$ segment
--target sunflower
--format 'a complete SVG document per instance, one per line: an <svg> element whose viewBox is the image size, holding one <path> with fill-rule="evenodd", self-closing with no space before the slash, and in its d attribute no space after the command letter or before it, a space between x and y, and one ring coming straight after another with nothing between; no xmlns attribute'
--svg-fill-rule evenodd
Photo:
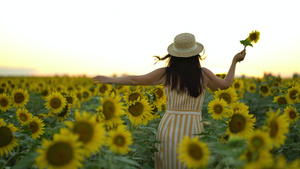
<svg viewBox="0 0 300 169"><path fill-rule="evenodd" d="M281 106L279 105L284 105L288 103L287 99L285 95L279 95L274 97L274 101L272 102L277 102L278 105Z"/></svg>
<svg viewBox="0 0 300 169"><path fill-rule="evenodd" d="M273 169L299 169L299 167L289 167L288 164L287 160L284 155L280 154L278 157L274 158L274 162L272 168Z"/></svg>
<svg viewBox="0 0 300 169"><path fill-rule="evenodd" d="M8 96L5 94L0 94L0 110L3 112L5 112L11 108L12 101L9 96Z"/></svg>
<svg viewBox="0 0 300 169"><path fill-rule="evenodd" d="M65 85L61 84L57 84L59 85L56 85L54 89L55 91L60 92L66 91L66 89Z"/></svg>
<svg viewBox="0 0 300 169"><path fill-rule="evenodd" d="M241 160L246 162L244 169L259 169L268 168L272 167L274 161L273 160L272 154L267 150L258 151L254 151L249 149L246 149L243 153L240 158Z"/></svg>
<svg viewBox="0 0 300 169"><path fill-rule="evenodd" d="M43 119L47 117L47 114L46 113L42 113L37 115L40 119Z"/></svg>
<svg viewBox="0 0 300 169"><path fill-rule="evenodd" d="M27 103L29 100L29 95L27 90L19 89L14 89L11 94L12 100L13 102L13 106L16 107L24 107Z"/></svg>
<svg viewBox="0 0 300 169"><path fill-rule="evenodd" d="M226 101L222 99L217 98L209 102L208 107L208 113L209 113L213 114L210 116L214 119L222 119L222 117L226 117L228 116L227 111L228 113L228 109L227 107L228 105Z"/></svg>
<svg viewBox="0 0 300 169"><path fill-rule="evenodd" d="M267 86L269 85L263 85L259 86L259 93L261 93L263 97L267 97L267 96L271 95L271 91L269 87Z"/></svg>
<svg viewBox="0 0 300 169"><path fill-rule="evenodd" d="M66 104L62 111L59 113L58 112L57 120L62 122L64 120L68 117L70 112L71 112L70 105L68 104Z"/></svg>
<svg viewBox="0 0 300 169"><path fill-rule="evenodd" d="M230 108L234 111L239 111L237 110L245 111L249 111L249 105L248 107L245 103L241 102L233 102L235 103L231 104Z"/></svg>
<svg viewBox="0 0 300 169"><path fill-rule="evenodd" d="M29 124L33 116L31 113L29 113L27 109L23 108L19 108L18 110L17 108L16 114L18 119L21 123L23 125Z"/></svg>
<svg viewBox="0 0 300 169"><path fill-rule="evenodd" d="M80 100L84 102L85 101L89 101L91 99L92 95L92 93L89 89L85 88L80 91L81 93L82 99Z"/></svg>
<svg viewBox="0 0 300 169"><path fill-rule="evenodd" d="M280 110L279 108L277 112L275 112L272 110L271 110L267 113L268 117L266 126L264 126L265 131L267 131L268 132L272 142L275 147L278 148L281 146L279 145L283 145L286 138L286 135L289 131L289 124L285 116L281 115L280 114Z"/></svg>
<svg viewBox="0 0 300 169"><path fill-rule="evenodd" d="M116 96L113 94L111 95L110 96L108 92L106 94L105 92L104 98L100 97L100 100L101 104L96 110L107 128L111 128L119 124L123 123L122 118L121 120L121 115L125 114L125 110L124 112L125 107L121 101L121 97L120 96Z"/></svg>
<svg viewBox="0 0 300 169"><path fill-rule="evenodd" d="M31 136L35 141L35 139L40 137L44 132L44 127L45 125L41 119L35 116L33 117L32 118L29 124L29 128L31 131L32 132Z"/></svg>
<svg viewBox="0 0 300 169"><path fill-rule="evenodd" d="M296 169L300 169L300 158L298 158L294 160L288 164L287 168Z"/></svg>
<svg viewBox="0 0 300 169"><path fill-rule="evenodd" d="M255 151L266 150L270 150L274 147L272 147L272 143L269 136L266 132L259 129L257 129L252 133L251 133L249 137L247 139L248 145L250 149L250 150Z"/></svg>
<svg viewBox="0 0 300 169"><path fill-rule="evenodd" d="M138 126L139 126L142 124L146 125L151 118L152 120L153 115L151 113L151 106L150 106L145 98L142 98L141 100L140 96L136 101L130 102L127 107L127 116L129 116L129 119L133 125Z"/></svg>
<svg viewBox="0 0 300 169"><path fill-rule="evenodd" d="M254 31L253 31L250 33L249 34L248 38L247 38L250 43L255 42L253 43L257 43L260 38L260 32L256 30Z"/></svg>
<svg viewBox="0 0 300 169"><path fill-rule="evenodd" d="M244 89L244 81L240 79L234 79L233 84L232 82L232 87L237 91L243 91Z"/></svg>
<svg viewBox="0 0 300 169"><path fill-rule="evenodd" d="M290 105L288 105L284 110L284 114L283 114L288 121L293 124L294 123L299 119L299 114L295 108L294 108Z"/></svg>
<svg viewBox="0 0 300 169"><path fill-rule="evenodd" d="M255 117L253 119L253 115L251 115L250 116L249 111L241 110L237 110L235 111L231 111L231 113L227 122L226 122L228 127L227 128L227 134L232 135L238 135L244 138L246 138L252 133L254 129Z"/></svg>
<svg viewBox="0 0 300 169"><path fill-rule="evenodd" d="M142 91L137 89L135 90L130 90L129 92L125 93L125 94L124 98L127 103L129 103L135 101L140 98L140 99L144 98L144 94L146 93L142 92L140 92Z"/></svg>
<svg viewBox="0 0 300 169"><path fill-rule="evenodd" d="M40 167L39 168L60 169L74 169L78 168L83 167L82 161L84 160L82 145L82 142L78 142L77 139L78 141L79 136L74 134L67 129L66 128L62 128L59 134L54 134L53 139L53 141L48 140L44 139L42 142L42 145L43 149L38 149L37 151L40 155L35 159L36 165Z"/></svg>
<svg viewBox="0 0 300 169"><path fill-rule="evenodd" d="M109 84L101 83L97 86L98 92L98 94L101 96L105 95L106 92L110 92L112 88L113 87Z"/></svg>
<svg viewBox="0 0 300 169"><path fill-rule="evenodd" d="M107 139L107 145L111 151L115 152L116 153L123 154L127 154L130 150L129 146L133 144L131 132L130 131L123 128L123 127L119 127L115 130L110 130Z"/></svg>
<svg viewBox="0 0 300 169"><path fill-rule="evenodd" d="M71 108L76 108L77 106L78 99L76 93L74 92L69 92L71 93L67 94L65 98L66 98L67 104L71 105Z"/></svg>
<svg viewBox="0 0 300 169"><path fill-rule="evenodd" d="M88 89L91 93L93 95L91 96L96 96L97 92L98 92L96 86L92 85L93 86L89 86Z"/></svg>
<svg viewBox="0 0 300 169"><path fill-rule="evenodd" d="M166 96L162 85L158 85L153 91L155 97L154 98L153 104L159 106L165 103L166 101Z"/></svg>
<svg viewBox="0 0 300 169"><path fill-rule="evenodd" d="M122 94L126 93L130 91L130 86L128 85L116 85L115 89L120 93Z"/></svg>
<svg viewBox="0 0 300 169"><path fill-rule="evenodd" d="M151 121L154 119L154 120L159 119L161 118L159 114L159 111L162 111L162 107L164 106L160 106L158 107L154 105L152 105L151 112L150 113L152 114L152 118L148 120Z"/></svg>
<svg viewBox="0 0 300 169"><path fill-rule="evenodd" d="M42 98L44 99L51 93L51 89L47 86L45 86L41 92Z"/></svg>
<svg viewBox="0 0 300 169"><path fill-rule="evenodd" d="M7 125L4 121L4 119L0 118L0 157L4 156L5 154L8 155L12 150L13 149L17 146L18 146L18 141L16 137L12 134L18 130L13 124L9 124Z"/></svg>
<svg viewBox="0 0 300 169"><path fill-rule="evenodd" d="M224 99L227 103L229 106L233 103L238 99L237 94L233 88L231 87L225 90L223 90L217 89L219 90L214 93L214 98Z"/></svg>
<svg viewBox="0 0 300 169"><path fill-rule="evenodd" d="M287 90L287 99L289 104L292 104L297 102L297 93L299 93L299 91L298 86L294 86L290 88Z"/></svg>
<svg viewBox="0 0 300 169"><path fill-rule="evenodd" d="M251 82L248 86L247 84L247 91L250 93L255 93L256 92L256 88L257 88L256 84L252 82L252 84Z"/></svg>
<svg viewBox="0 0 300 169"><path fill-rule="evenodd" d="M179 160L186 165L187 168L195 168L206 167L207 163L209 160L210 153L208 145L202 142L196 137L195 136L192 140L190 137L186 136L185 136L178 145L177 153L178 157Z"/></svg>
<svg viewBox="0 0 300 169"><path fill-rule="evenodd" d="M46 101L48 102L45 103L46 107L47 108L51 110L54 114L60 113L62 111L66 104L66 99L62 94L57 92L53 92L52 94L46 97Z"/></svg>
<svg viewBox="0 0 300 169"><path fill-rule="evenodd" d="M1 87L0 85L0 94L3 94L7 92L7 91L6 87Z"/></svg>
<svg viewBox="0 0 300 169"><path fill-rule="evenodd" d="M75 111L75 120L74 122L70 121L66 121L65 123L70 129L74 134L78 134L79 135L79 139L78 140L83 143L84 151L84 155L88 157L91 153L95 153L104 145L105 137L106 133L102 123L97 123L96 119L97 117L98 116L92 114L85 111L81 115L79 111Z"/></svg>

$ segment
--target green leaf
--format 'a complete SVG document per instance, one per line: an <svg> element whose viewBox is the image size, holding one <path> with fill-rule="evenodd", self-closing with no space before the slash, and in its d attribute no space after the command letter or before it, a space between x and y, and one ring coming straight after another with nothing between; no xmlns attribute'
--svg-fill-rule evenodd
<svg viewBox="0 0 300 169"><path fill-rule="evenodd" d="M139 163L133 160L129 159L125 157L119 156L115 156L114 159L119 162L128 164L133 165L137 167L141 167Z"/></svg>
<svg viewBox="0 0 300 169"><path fill-rule="evenodd" d="M40 154L37 153L29 153L28 155L24 157L13 166L12 169L19 169L30 168L34 162L36 157Z"/></svg>
<svg viewBox="0 0 300 169"><path fill-rule="evenodd" d="M248 46L254 47L253 46L250 41L246 38L245 40L241 40L240 43L244 45L245 47Z"/></svg>

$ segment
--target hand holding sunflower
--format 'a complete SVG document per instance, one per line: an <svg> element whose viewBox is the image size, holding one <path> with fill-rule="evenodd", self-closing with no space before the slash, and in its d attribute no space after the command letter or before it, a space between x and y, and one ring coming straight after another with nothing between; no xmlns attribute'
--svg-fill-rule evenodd
<svg viewBox="0 0 300 169"><path fill-rule="evenodd" d="M260 37L260 32L256 30L254 32L253 30L250 34L249 32L249 36L244 40L240 40L240 43L244 45L244 49L248 46L249 46L253 47L253 43L257 43Z"/></svg>

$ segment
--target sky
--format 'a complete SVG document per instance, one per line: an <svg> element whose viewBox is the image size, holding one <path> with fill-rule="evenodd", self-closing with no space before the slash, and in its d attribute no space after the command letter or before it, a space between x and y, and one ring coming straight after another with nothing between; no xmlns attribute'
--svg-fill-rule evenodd
<svg viewBox="0 0 300 169"><path fill-rule="evenodd" d="M200 64L215 73L227 73L234 55L244 49L239 41L245 39L251 31L256 30L261 33L260 40L251 47L247 47L247 54L245 60L237 64L236 75L243 75L259 77L263 76L264 72L285 77L290 77L295 73L300 73L298 66L300 62L300 25L297 20L300 15L297 1L253 0L249 1L233 0L153 0L149 1L137 0L112 0L108 1L96 0L79 1L59 0L44 1L36 0L13 0L9 1L0 1L0 76L22 75L31 76L70 75L85 75L89 76L102 75L144 74L164 66L165 62L160 62L155 65L154 55L164 56L167 52L167 47L172 43L175 36L180 33L187 32L194 34L197 41L204 44L206 58Z"/></svg>

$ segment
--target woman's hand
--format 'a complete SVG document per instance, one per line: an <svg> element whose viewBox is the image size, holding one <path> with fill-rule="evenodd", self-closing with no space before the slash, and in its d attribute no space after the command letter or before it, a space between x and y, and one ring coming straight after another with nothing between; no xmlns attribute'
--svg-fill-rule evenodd
<svg viewBox="0 0 300 169"><path fill-rule="evenodd" d="M100 76L96 76L92 78L92 81L94 81L94 83L110 83L110 79L112 78L105 76L98 75Z"/></svg>
<svg viewBox="0 0 300 169"><path fill-rule="evenodd" d="M235 62L235 63L238 62L243 61L245 57L246 53L246 50L245 49L235 55L233 59Z"/></svg>

